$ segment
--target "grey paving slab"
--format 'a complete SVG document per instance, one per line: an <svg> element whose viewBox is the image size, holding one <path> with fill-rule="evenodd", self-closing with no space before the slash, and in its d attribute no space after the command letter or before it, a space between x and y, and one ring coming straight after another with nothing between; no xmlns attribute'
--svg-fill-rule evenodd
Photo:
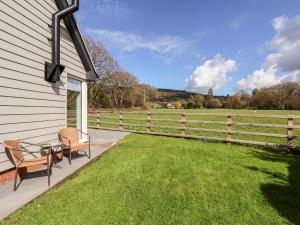
<svg viewBox="0 0 300 225"><path fill-rule="evenodd" d="M124 132L109 131L99 130L89 130L89 134L91 135L91 160L86 157L84 152L80 152L78 157L75 155L72 161L72 164L70 165L66 157L58 163L59 167L54 166L51 178L51 186L49 187L47 183L47 177L42 169L27 176L19 185L18 189L14 193L13 188L13 182L10 182L4 185L0 186L0 221L18 209L30 202L34 199L42 194L47 191L52 187L61 182L84 166L92 160L96 158L115 144L130 133Z"/></svg>

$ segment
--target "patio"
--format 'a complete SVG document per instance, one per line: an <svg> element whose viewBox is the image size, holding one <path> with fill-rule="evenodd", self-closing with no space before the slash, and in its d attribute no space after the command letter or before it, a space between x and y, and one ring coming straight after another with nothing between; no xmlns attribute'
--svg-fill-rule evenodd
<svg viewBox="0 0 300 225"><path fill-rule="evenodd" d="M51 184L50 188L47 184L47 175L43 176L43 171L39 171L28 176L27 175L14 193L13 189L13 181L0 187L0 203L1 207L0 212L0 220L1 220L8 216L13 212L35 199L35 198L48 191L52 187L58 184L74 174L77 171L92 161L96 160L103 153L114 145L130 133L124 132L109 131L99 130L88 130L91 137L91 159L89 159L85 156L85 152L80 153L78 157L73 159L71 165L69 164L67 159L65 158L59 163L59 167L53 166L51 178ZM37 177L30 178L35 175Z"/></svg>

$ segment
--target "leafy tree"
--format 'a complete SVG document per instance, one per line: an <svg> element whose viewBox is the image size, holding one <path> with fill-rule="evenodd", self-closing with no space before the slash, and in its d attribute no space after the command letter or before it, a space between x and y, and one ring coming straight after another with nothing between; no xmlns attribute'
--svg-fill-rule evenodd
<svg viewBox="0 0 300 225"><path fill-rule="evenodd" d="M188 107L191 108L202 108L204 105L205 100L204 96L199 94L194 94L196 95L191 95L191 96L188 100Z"/></svg>
<svg viewBox="0 0 300 225"><path fill-rule="evenodd" d="M222 108L223 105L220 99L214 97L210 97L208 101L207 102L207 107L210 108Z"/></svg>
<svg viewBox="0 0 300 225"><path fill-rule="evenodd" d="M176 101L175 104L175 108L178 109L182 108L182 103L180 101Z"/></svg>
<svg viewBox="0 0 300 225"><path fill-rule="evenodd" d="M238 95L232 95L234 96L229 96L226 100L225 106L226 108L239 109L241 108L241 97Z"/></svg>

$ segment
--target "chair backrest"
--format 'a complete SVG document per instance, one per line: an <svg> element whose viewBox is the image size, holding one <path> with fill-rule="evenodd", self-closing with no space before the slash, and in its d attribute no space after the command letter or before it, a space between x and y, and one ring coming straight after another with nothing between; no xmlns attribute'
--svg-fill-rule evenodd
<svg viewBox="0 0 300 225"><path fill-rule="evenodd" d="M59 135L59 139L65 146L69 146L69 140L71 143L78 142L79 142L79 137L78 132L76 128L64 128L60 130Z"/></svg>
<svg viewBox="0 0 300 225"><path fill-rule="evenodd" d="M17 140L8 140L3 142L5 147L6 152L10 152L9 153L16 167L24 158L24 154L23 156L22 150L20 144L21 143Z"/></svg>

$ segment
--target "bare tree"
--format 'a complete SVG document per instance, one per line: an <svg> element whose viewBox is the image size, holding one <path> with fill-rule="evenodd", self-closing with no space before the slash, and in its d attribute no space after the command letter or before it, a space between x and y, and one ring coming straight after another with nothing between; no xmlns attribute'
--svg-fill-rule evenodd
<svg viewBox="0 0 300 225"><path fill-rule="evenodd" d="M134 87L138 85L138 81L137 77L134 76L127 72L120 71L115 73L110 76L107 82L107 86L111 91L111 95L112 101L114 106L119 108L128 107L132 107L133 105L133 91Z"/></svg>
<svg viewBox="0 0 300 225"><path fill-rule="evenodd" d="M99 77L96 82L92 83L93 82L89 83L89 103L90 107L103 107L103 105L107 106L110 104L109 96L106 95L105 91L106 83L111 75L116 72L120 70L120 67L117 61L112 58L112 57L105 47L101 42L94 40L91 36L85 37L85 42L91 57L93 63L94 63L96 71Z"/></svg>
<svg viewBox="0 0 300 225"><path fill-rule="evenodd" d="M101 42L95 40L90 36L89 36L85 38L85 42L88 49L97 72L100 78L104 76L108 76L120 70L120 67L117 61L112 58L112 57L105 47Z"/></svg>
<svg viewBox="0 0 300 225"><path fill-rule="evenodd" d="M251 107L257 108L260 109L300 109L300 83L294 82L286 82L284 83L278 84L267 88L263 88L254 90L252 94L250 103Z"/></svg>

